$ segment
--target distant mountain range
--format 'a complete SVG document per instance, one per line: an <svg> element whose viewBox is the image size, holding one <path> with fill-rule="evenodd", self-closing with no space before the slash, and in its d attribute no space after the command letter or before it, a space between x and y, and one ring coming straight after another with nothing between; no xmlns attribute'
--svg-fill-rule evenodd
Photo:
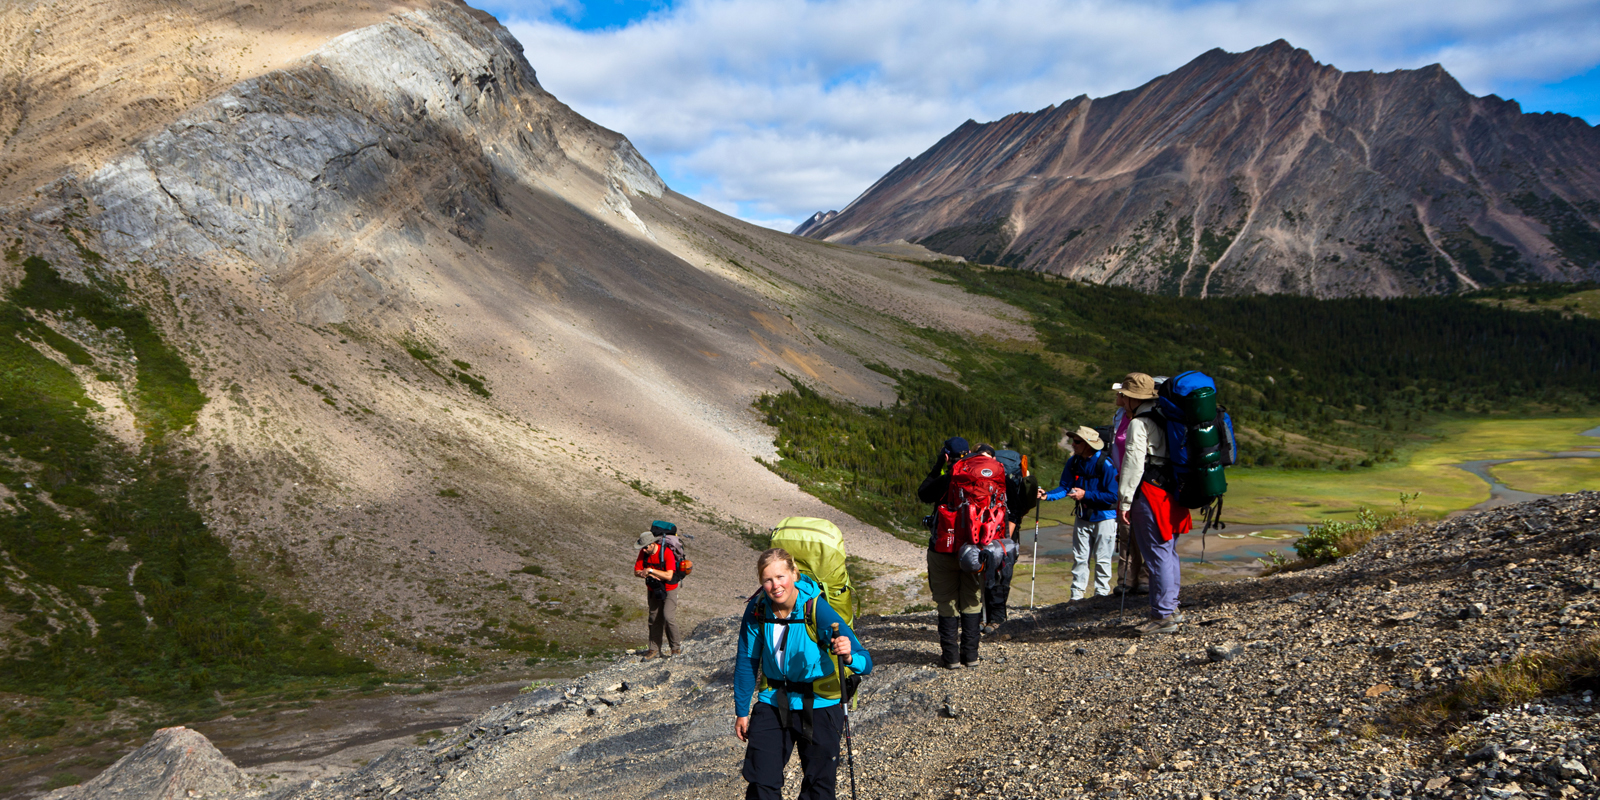
<svg viewBox="0 0 1600 800"><path fill-rule="evenodd" d="M1135 89L1095 100L1084 96L1032 113L1016 113L990 123L966 122L918 157L902 162L840 212L818 213L794 233L849 244L877 244L903 239L971 260L1171 294L1297 293L1322 297L1442 293L1507 282L1600 278L1600 131L1578 118L1552 113L1524 114L1515 101L1470 95L1439 65L1387 73L1342 72L1281 40L1242 54L1210 50L1183 67Z"/></svg>

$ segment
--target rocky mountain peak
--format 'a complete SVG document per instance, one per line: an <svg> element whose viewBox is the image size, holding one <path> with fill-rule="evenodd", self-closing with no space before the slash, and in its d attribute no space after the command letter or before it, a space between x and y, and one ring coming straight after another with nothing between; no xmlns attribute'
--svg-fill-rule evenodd
<svg viewBox="0 0 1600 800"><path fill-rule="evenodd" d="M1522 114L1515 102L1471 96L1441 65L1382 73L1341 71L1282 39L1241 54L1215 49L1142 86L1098 99L1083 98L985 123L967 121L922 154L894 168L835 217L805 228L807 236L858 245L905 239L954 256L1165 293L1204 294L1287 292L1324 296L1436 293L1522 280L1579 280L1600 275L1600 133L1580 119L1554 114Z"/></svg>
<svg viewBox="0 0 1600 800"><path fill-rule="evenodd" d="M806 232L832 219L840 213L836 210L825 211L818 211L792 231L792 235L805 236Z"/></svg>

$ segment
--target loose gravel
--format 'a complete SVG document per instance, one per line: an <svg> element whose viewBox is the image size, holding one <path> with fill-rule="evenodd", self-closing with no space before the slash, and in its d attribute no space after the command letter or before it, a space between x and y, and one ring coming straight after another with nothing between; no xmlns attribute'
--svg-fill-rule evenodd
<svg viewBox="0 0 1600 800"><path fill-rule="evenodd" d="M983 648L984 660L974 670L939 670L932 615L871 616L857 626L878 663L851 715L857 778L862 798L1363 798L1600 797L1600 722L1592 677L1565 694L1514 707L1480 709L1454 724L1423 731L1398 727L1395 713L1459 684L1468 674L1530 654L1558 650L1591 635L1600 611L1600 493L1586 491L1413 527L1380 537L1362 551L1331 565L1256 579L1198 585L1184 590L1185 626L1175 635L1135 638L1138 596L1123 613L1115 596L1020 611ZM284 798L624 798L741 796L741 745L731 736L733 618L700 624L680 657L646 662L633 655L570 683L540 687L496 708L429 748L401 748L347 777L279 790ZM849 776L841 764L841 797Z"/></svg>

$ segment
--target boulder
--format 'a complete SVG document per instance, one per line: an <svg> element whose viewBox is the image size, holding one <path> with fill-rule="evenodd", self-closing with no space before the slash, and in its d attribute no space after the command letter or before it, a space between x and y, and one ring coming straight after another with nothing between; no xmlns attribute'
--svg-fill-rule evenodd
<svg viewBox="0 0 1600 800"><path fill-rule="evenodd" d="M202 798L224 798L247 789L247 776L202 734L184 727L158 729L149 742L125 756L99 775L80 785L59 789L44 796L49 800L194 800Z"/></svg>

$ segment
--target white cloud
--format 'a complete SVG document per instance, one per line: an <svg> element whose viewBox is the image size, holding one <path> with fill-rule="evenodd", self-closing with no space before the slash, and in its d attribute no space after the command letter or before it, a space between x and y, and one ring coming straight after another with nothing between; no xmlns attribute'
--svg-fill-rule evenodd
<svg viewBox="0 0 1600 800"><path fill-rule="evenodd" d="M1281 38L1344 70L1415 68L1439 61L1474 93L1553 82L1586 72L1600 62L1600 0L1414 0L1181 2L1177 0L830 0L691 0L618 28L581 32L553 20L549 9L567 0L540 0L505 16L546 88L578 111L630 137L671 183L704 202L775 227L791 227L814 211L841 207L902 159L918 154L969 117L984 121L1057 103L1080 94L1100 96L1135 87L1216 46L1239 52Z"/></svg>

